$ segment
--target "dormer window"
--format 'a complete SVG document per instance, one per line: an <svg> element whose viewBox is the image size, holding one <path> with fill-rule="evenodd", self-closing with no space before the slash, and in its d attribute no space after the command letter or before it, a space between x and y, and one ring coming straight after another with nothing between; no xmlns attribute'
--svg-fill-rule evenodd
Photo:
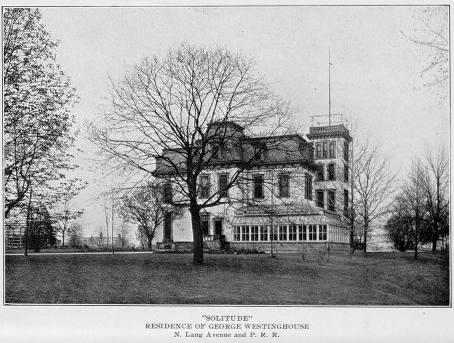
<svg viewBox="0 0 454 343"><path fill-rule="evenodd" d="M219 149L220 149L219 145L213 145L212 150L212 158L215 159L219 159Z"/></svg>
<svg viewBox="0 0 454 343"><path fill-rule="evenodd" d="M266 145L261 145L259 146L254 146L254 154L255 160L260 161L264 161L265 159L266 149Z"/></svg>

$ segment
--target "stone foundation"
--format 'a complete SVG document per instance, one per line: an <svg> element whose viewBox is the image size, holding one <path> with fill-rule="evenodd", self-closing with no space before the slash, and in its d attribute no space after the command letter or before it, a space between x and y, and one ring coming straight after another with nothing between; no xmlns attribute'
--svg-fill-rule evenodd
<svg viewBox="0 0 454 343"><path fill-rule="evenodd" d="M329 245L330 251L345 251L349 245L348 243L309 242L272 242L272 248L274 253L298 253L310 251L326 251ZM254 251L270 253L271 251L271 242L226 242L223 250L229 250L233 252L238 251ZM162 248L157 251L192 252L193 250L193 242L174 242L159 246ZM220 242L218 241L204 241L204 251L221 251Z"/></svg>
<svg viewBox="0 0 454 343"><path fill-rule="evenodd" d="M345 251L349 244L347 243L339 243L317 242L272 242L272 249L274 253L298 253L307 251L309 248L309 251L326 251L329 245L330 251ZM230 242L230 251L252 250L250 251L256 250L260 252L271 252L271 242Z"/></svg>

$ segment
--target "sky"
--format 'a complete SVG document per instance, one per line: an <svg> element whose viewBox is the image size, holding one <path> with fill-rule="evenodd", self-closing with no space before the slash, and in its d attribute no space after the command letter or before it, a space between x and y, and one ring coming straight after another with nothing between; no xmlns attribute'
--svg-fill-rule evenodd
<svg viewBox="0 0 454 343"><path fill-rule="evenodd" d="M73 111L80 133L77 144L84 152L76 158L80 167L76 174L90 183L74 202L86 211L81 219L86 235L96 234L105 223L103 210L96 198L113 180L106 180L98 166L92 163L98 152L87 139L83 123L99 119L110 76L115 79L122 76L129 66L137 62L144 56L161 55L183 43L209 47L220 46L253 58L257 63L256 70L270 83L272 88L295 108L295 118L308 128L311 122L309 117L328 114L328 50L331 56L331 113L342 113L349 116L360 125L388 156L392 168L401 170L403 176L413 157L421 155L428 148L449 147L450 126L448 101L442 101L434 91L424 88L420 75L426 55L424 51L408 40L401 34L412 28L414 8L402 6L398 7L273 6L269 7L213 7L69 8L42 8L43 21L52 37L60 41L57 53L57 61L71 78L80 98Z"/></svg>

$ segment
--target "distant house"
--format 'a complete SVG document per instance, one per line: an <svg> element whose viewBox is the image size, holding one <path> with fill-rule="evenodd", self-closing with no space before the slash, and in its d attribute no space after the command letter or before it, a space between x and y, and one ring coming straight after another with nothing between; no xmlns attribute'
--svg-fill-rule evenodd
<svg viewBox="0 0 454 343"><path fill-rule="evenodd" d="M22 238L25 231L25 223L22 223L13 221L5 222L4 230L5 244L5 249L14 249L23 247L23 240Z"/></svg>
<svg viewBox="0 0 454 343"><path fill-rule="evenodd" d="M112 237L103 236L102 232L100 232L99 236L91 236L88 238L84 237L80 238L80 246L87 246L94 249L104 249L112 247ZM119 234L113 238L113 242L114 248L127 248L131 245L129 243L122 239L121 234Z"/></svg>
<svg viewBox="0 0 454 343"><path fill-rule="evenodd" d="M208 198L213 191L224 190L235 170L255 156L254 162L249 164L243 172L242 181L224 192L225 204L214 206L201 214L201 222L206 248L254 249L265 251L299 251L308 247L325 249L329 246L334 249L344 249L349 242L350 231L345 217L349 211L349 159L351 138L347 129L342 125L311 127L306 139L297 134L272 137L248 137L241 126L231 121L216 125L225 125L224 129L230 131L228 142L218 149L209 167L200 174L198 191L200 202ZM180 250L190 249L192 245L191 215L187 211L175 219L171 214L166 216L161 229L157 231L154 241L158 248ZM157 156L155 176L171 182L175 176L163 158ZM162 156L170 157L175 164L179 164L179 153L174 151L163 151ZM165 187L170 188L172 183L168 182ZM163 195L172 196L169 191Z"/></svg>

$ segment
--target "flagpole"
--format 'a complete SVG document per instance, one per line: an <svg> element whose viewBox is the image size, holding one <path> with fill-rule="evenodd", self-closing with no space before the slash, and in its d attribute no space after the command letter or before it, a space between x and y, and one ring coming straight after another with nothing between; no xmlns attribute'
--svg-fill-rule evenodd
<svg viewBox="0 0 454 343"><path fill-rule="evenodd" d="M328 112L329 116L329 126L331 126L331 93L330 76L330 68L331 64L330 59L330 45L329 47L329 114Z"/></svg>

